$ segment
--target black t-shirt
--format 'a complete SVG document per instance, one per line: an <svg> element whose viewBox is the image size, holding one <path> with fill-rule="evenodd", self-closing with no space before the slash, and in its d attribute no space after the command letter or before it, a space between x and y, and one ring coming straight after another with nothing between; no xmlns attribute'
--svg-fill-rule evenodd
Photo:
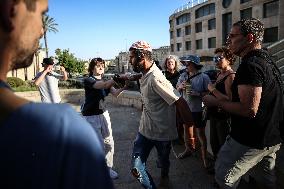
<svg viewBox="0 0 284 189"><path fill-rule="evenodd" d="M237 71L234 81L232 85L232 102L239 102L238 88L237 90L238 85L249 85L257 87L262 87L262 91L260 103L258 108L258 112L254 118L250 118L237 115L233 114L231 116L232 121L231 128L231 136L237 141L242 144L255 148L262 149L262 148L272 146L280 143L280 133L279 128L282 117L283 111L283 97L280 86L273 71L275 68L274 64L269 63L264 59L260 57L254 55L259 51L262 53L267 53L260 50L250 51L243 59Z"/></svg>
<svg viewBox="0 0 284 189"><path fill-rule="evenodd" d="M100 102L101 100L104 101L106 95L107 97L108 93L109 95L110 89L97 89L93 88L93 86L96 82L97 81L101 81L91 76L89 77L84 79L85 98L85 102L82 111L82 115L85 116L97 115L102 114L104 110L100 109Z"/></svg>
<svg viewBox="0 0 284 189"><path fill-rule="evenodd" d="M173 73L171 73L167 71L165 71L165 75L166 79L170 81L173 87L176 88L176 87L180 74L178 71L176 71Z"/></svg>

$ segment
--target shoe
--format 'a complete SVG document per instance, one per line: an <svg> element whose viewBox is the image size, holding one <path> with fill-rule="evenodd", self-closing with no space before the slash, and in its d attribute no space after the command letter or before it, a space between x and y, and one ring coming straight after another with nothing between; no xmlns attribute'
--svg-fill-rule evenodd
<svg viewBox="0 0 284 189"><path fill-rule="evenodd" d="M117 179L118 177L118 173L112 169L110 167L109 169L109 173L111 178L113 179Z"/></svg>

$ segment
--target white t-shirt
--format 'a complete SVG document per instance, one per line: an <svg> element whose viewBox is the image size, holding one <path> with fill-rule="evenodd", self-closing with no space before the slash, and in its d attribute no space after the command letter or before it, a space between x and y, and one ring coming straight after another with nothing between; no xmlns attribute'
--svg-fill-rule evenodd
<svg viewBox="0 0 284 189"><path fill-rule="evenodd" d="M180 98L180 94L178 92L165 77L163 74L155 64L149 70L141 79L141 91L143 106L143 110L140 122L139 132L144 136L150 139L161 141L166 141L173 140L177 138L176 120L176 108L174 102Z"/></svg>
<svg viewBox="0 0 284 189"><path fill-rule="evenodd" d="M59 103L61 102L61 98L59 94L59 92L58 83L59 79L63 79L63 75L59 74L55 72L51 71L50 73L46 74L45 78L43 80L40 84L39 86L39 90L41 97L41 101L47 103ZM39 78L42 73L43 72L39 72L36 76L35 78Z"/></svg>

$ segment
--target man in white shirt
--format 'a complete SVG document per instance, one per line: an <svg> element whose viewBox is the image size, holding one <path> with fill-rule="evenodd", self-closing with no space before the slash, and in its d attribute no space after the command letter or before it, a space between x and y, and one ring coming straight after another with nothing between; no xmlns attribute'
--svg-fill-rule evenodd
<svg viewBox="0 0 284 189"><path fill-rule="evenodd" d="M139 41L131 45L129 59L134 71L139 73L142 72L141 85L140 87L143 105L143 110L140 122L139 132L134 143L132 158L132 169L131 171L134 177L141 183L144 188L151 189L155 189L156 187L150 174L147 172L145 167L147 159L153 147L157 148L158 158L158 167L161 168L161 177L159 186L165 188L169 188L169 169L170 165L169 156L171 148L171 141L177 138L176 121L176 114L177 112L183 122L193 126L192 116L186 101L182 98L178 92L165 77L160 69L153 63L152 56L152 50L149 44L144 41Z"/></svg>
<svg viewBox="0 0 284 189"><path fill-rule="evenodd" d="M41 101L47 103L59 103L61 102L61 98L59 94L58 81L61 80L66 80L68 79L67 72L66 72L64 67L60 65L60 71L64 74L62 75L57 73L53 71L54 65L54 61L50 58L44 58L43 61L42 65L45 69L43 71L38 73L35 78L34 81L35 85L39 86L39 90L41 97Z"/></svg>

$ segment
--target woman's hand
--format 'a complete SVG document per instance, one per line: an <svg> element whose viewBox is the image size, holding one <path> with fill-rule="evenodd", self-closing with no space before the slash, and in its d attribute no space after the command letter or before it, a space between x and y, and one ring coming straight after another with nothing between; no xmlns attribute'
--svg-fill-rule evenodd
<svg viewBox="0 0 284 189"><path fill-rule="evenodd" d="M209 107L218 106L218 99L211 95L205 95L202 99L203 103L204 101L205 106Z"/></svg>
<svg viewBox="0 0 284 189"><path fill-rule="evenodd" d="M208 85L208 89L211 93L214 89L215 91L215 86L216 88L215 84L209 83Z"/></svg>

